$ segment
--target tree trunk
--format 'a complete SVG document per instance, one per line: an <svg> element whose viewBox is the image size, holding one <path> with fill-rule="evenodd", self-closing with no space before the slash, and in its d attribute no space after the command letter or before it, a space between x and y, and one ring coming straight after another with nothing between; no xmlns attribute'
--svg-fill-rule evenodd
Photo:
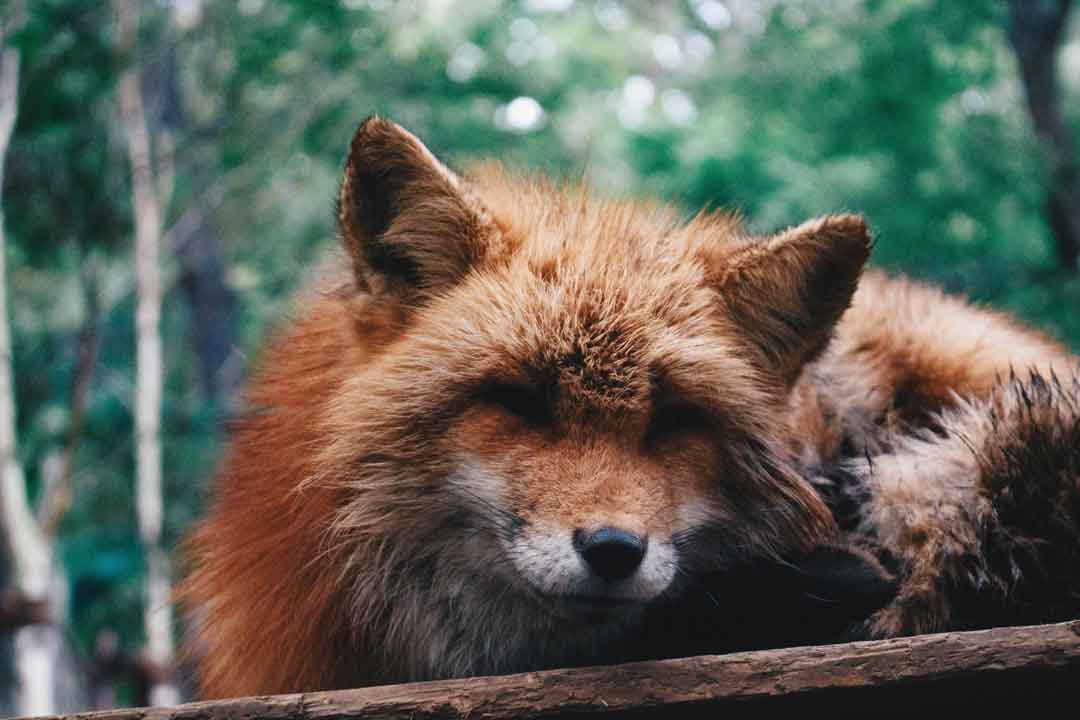
<svg viewBox="0 0 1080 720"><path fill-rule="evenodd" d="M201 385L204 397L216 407L223 407L236 389L240 376L235 367L235 297L225 278L225 266L221 258L220 243L211 208L204 207L193 225L185 230L172 249L179 264L179 283L188 307L192 347L199 364ZM156 88L154 105L160 108L160 120L170 137L180 138L182 143L191 133L190 121L180 80L180 65L178 61L176 35L185 23L194 22L199 16L198 3L188 3L190 14L184 15L178 5L174 6L171 29L149 81L151 86ZM197 177L206 170L192 166L191 171ZM188 156L200 157L196 152Z"/></svg>
<svg viewBox="0 0 1080 720"><path fill-rule="evenodd" d="M1058 82L1056 59L1073 0L1010 0L1010 19L1009 38L1017 56L1029 111L1042 151L1048 175L1049 186L1046 204L1048 221L1054 242L1055 254L1060 265L1074 272L1080 259L1080 169L1072 136L1063 114L1060 86Z"/></svg>
<svg viewBox="0 0 1080 720"><path fill-rule="evenodd" d="M0 476L0 501L3 525L19 592L31 602L42 606L48 617L55 617L59 612L56 602L52 539L38 525L27 496L23 470L17 458L16 437L15 392L11 366L12 346L6 301L6 239L3 212L0 207ZM37 714L55 712L56 669L61 646L59 632L53 624L39 622L17 629L14 640L17 685L15 706L21 714ZM6 47L6 37L0 37L0 188L3 188L3 167L17 115L19 51Z"/></svg>
<svg viewBox="0 0 1080 720"><path fill-rule="evenodd" d="M150 137L136 65L132 63L139 20L138 0L113 0L118 22L119 49L129 63L121 75L119 88L121 116L126 135L132 177L137 295L136 320L136 506L140 536L147 560L144 602L144 617L148 660L163 671L163 677L169 678L174 655L171 607L169 603L170 571L168 556L161 546L163 519L162 467L160 441L160 422L163 374L160 327L162 289L159 256L162 230L161 215L152 165ZM176 684L166 679L154 684L150 701L154 704L174 704L180 701Z"/></svg>
<svg viewBox="0 0 1080 720"><path fill-rule="evenodd" d="M231 365L235 343L233 323L235 301L231 290L225 282L224 267L220 257L216 232L210 222L206 219L179 248L180 284L188 304L193 342L200 365L200 374L205 397L219 407L226 405L238 385L239 375Z"/></svg>
<svg viewBox="0 0 1080 720"><path fill-rule="evenodd" d="M58 469L44 478L37 513L39 525L47 536L55 536L61 521L73 502L75 467L96 360L100 314L96 263L84 256L81 271L85 313L82 325L77 336L70 407L70 420Z"/></svg>

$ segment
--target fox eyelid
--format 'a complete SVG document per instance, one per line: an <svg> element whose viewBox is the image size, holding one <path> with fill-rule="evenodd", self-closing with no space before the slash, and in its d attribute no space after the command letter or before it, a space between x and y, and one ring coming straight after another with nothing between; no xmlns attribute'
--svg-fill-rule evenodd
<svg viewBox="0 0 1080 720"><path fill-rule="evenodd" d="M649 443L653 444L673 435L681 432L706 429L714 425L708 413L696 405L686 402L670 402L658 406L654 411L650 420L646 438Z"/></svg>
<svg viewBox="0 0 1080 720"><path fill-rule="evenodd" d="M526 385L513 383L495 382L484 387L479 395L481 401L499 407L513 415L522 419L531 424L540 425L549 422L551 418L550 401L537 389Z"/></svg>

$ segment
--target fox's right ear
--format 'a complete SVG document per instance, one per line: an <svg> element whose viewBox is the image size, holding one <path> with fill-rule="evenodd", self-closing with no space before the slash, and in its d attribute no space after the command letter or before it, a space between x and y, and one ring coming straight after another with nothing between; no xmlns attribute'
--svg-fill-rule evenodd
<svg viewBox="0 0 1080 720"><path fill-rule="evenodd" d="M463 189L461 180L434 157L419 139L395 123L373 116L362 123L352 141L339 195L338 222L343 243L351 259L358 287L374 294L391 293L412 299L444 289L462 277L481 255L491 224L484 211Z"/></svg>
<svg viewBox="0 0 1080 720"><path fill-rule="evenodd" d="M736 243L710 257L714 283L728 312L765 366L784 382L793 383L803 366L823 350L835 325L851 302L870 250L871 238L865 221L858 214L827 215L809 221L768 238Z"/></svg>

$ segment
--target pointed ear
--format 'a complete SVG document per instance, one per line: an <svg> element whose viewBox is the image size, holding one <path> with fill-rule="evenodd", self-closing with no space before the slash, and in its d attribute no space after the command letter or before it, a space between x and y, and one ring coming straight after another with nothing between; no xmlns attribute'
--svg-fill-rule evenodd
<svg viewBox="0 0 1080 720"><path fill-rule="evenodd" d="M812 220L768 238L745 243L714 259L715 286L734 321L771 371L788 384L794 382L803 366L823 350L835 325L850 303L869 253L871 242L865 221L856 214L826 216Z"/></svg>
<svg viewBox="0 0 1080 720"><path fill-rule="evenodd" d="M437 160L415 136L393 122L371 116L359 127L352 141L339 196L338 211L339 232L352 262L358 287L375 294L390 292L410 299L444 289L460 279L480 257L491 224L479 203L468 196L461 180Z"/></svg>

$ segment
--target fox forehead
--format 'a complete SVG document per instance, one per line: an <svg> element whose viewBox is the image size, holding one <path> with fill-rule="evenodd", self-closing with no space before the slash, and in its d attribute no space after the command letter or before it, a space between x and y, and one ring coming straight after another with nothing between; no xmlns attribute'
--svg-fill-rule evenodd
<svg viewBox="0 0 1080 720"><path fill-rule="evenodd" d="M704 281L702 250L746 238L737 217L723 212L701 213L685 223L671 206L638 201L610 199L593 195L587 185L561 185L542 177L528 177L497 166L483 166L469 176L470 186L498 228L489 241L491 260L516 259L541 278L552 283L572 284L587 280L595 286L607 283L608 289L645 290L656 299L659 279L663 279L662 288L675 288L680 282L698 286Z"/></svg>
<svg viewBox="0 0 1080 720"><path fill-rule="evenodd" d="M712 366L731 376L748 375L751 369L739 360L735 338L722 314L696 249L703 237L735 232L734 223L725 217L680 223L671 211L589 198L586 194L524 184L513 190L478 188L495 226L489 249L461 282L420 309L413 323L413 338L420 343L436 339L440 355L465 350L470 356L466 373L455 373L454 378L496 379L553 389L577 404L627 407L642 403L659 385L678 385L680 376ZM445 366L445 356L430 361Z"/></svg>

